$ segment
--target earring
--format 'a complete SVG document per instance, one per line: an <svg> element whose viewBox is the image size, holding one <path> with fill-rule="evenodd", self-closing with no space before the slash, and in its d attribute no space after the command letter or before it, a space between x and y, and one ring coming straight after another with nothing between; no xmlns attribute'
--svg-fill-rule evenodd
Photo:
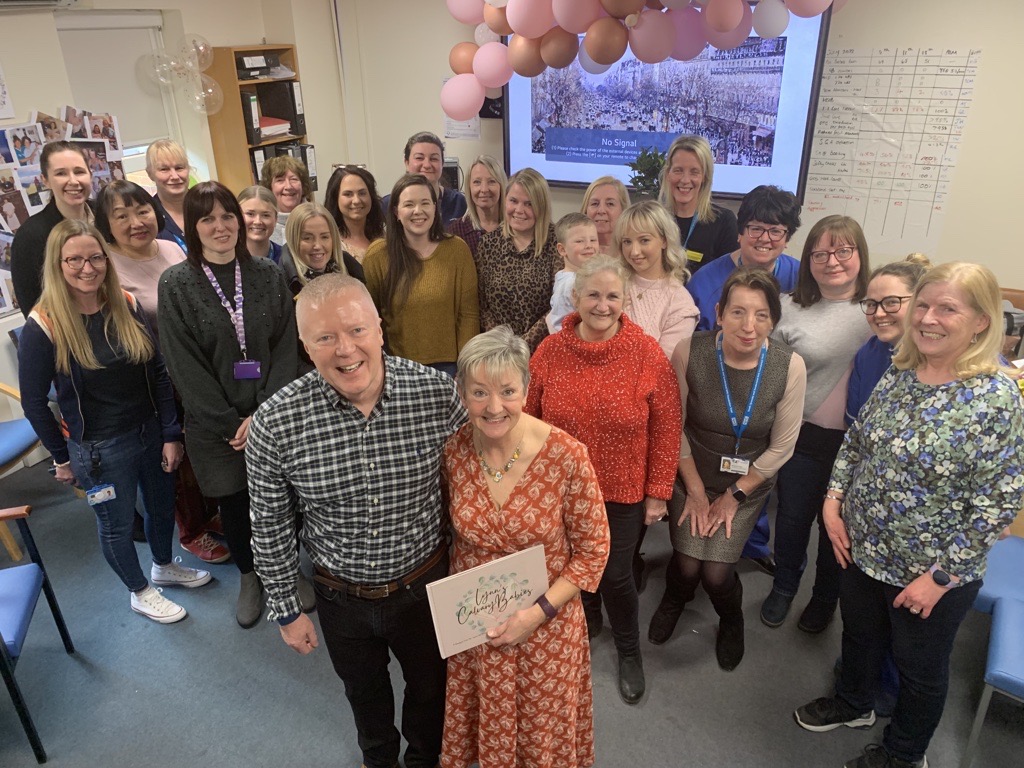
<svg viewBox="0 0 1024 768"><path fill-rule="evenodd" d="M971 345L976 344L978 339L978 335L979 334L975 333L972 338L970 342Z"/></svg>

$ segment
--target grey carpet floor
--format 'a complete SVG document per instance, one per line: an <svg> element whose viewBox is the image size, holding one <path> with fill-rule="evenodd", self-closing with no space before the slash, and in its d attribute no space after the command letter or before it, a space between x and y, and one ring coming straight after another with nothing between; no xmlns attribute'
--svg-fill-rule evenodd
<svg viewBox="0 0 1024 768"><path fill-rule="evenodd" d="M356 768L360 763L350 711L324 648L302 658L285 647L275 626L264 621L246 632L235 624L232 611L239 578L232 564L212 566L215 582L197 590L167 590L190 614L186 621L164 627L130 612L128 594L101 558L90 508L58 486L40 464L0 481L0 506L30 503L35 508L31 523L78 651L66 656L44 601L39 605L17 673L53 766L70 768L158 766L240 768L287 766ZM637 707L623 705L616 694L614 648L607 628L592 644L598 766L725 766L736 768L775 766L840 766L882 735L883 719L867 732L842 729L824 734L806 733L793 722L792 709L830 690L841 630L838 619L824 634L812 637L797 630L795 617L810 593L806 584L794 605L794 616L781 629L769 630L757 618L772 581L747 562L740 565L745 591L747 657L735 672L721 672L713 658L717 617L703 593L688 607L672 640L659 648L646 643L646 624L660 596L670 544L663 525L646 537L651 583L641 597L641 631L649 693ZM952 659L951 686L945 714L929 751L929 764L937 768L959 766L981 690L989 628L989 617L972 613L962 627ZM975 767L1024 766L1024 706L997 695L992 701ZM9 699L0 692L0 768L26 768L36 764ZM401 676L392 664L396 696L401 697ZM140 545L140 560L149 568L148 548ZM197 561L177 550L187 565ZM0 550L0 567L9 561Z"/></svg>

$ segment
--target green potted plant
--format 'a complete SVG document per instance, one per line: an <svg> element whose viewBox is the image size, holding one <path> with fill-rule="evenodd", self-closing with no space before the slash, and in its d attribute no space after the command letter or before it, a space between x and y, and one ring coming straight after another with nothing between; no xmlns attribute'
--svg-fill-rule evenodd
<svg viewBox="0 0 1024 768"><path fill-rule="evenodd" d="M630 183L637 197L641 199L656 199L658 194L660 174L663 166L667 159L666 154L659 151L653 147L641 149L633 162L625 163L633 172L630 179Z"/></svg>

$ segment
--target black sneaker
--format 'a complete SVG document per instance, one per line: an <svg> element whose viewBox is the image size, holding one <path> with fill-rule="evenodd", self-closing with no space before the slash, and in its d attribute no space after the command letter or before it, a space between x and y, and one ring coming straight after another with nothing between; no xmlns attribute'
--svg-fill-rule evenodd
<svg viewBox="0 0 1024 768"><path fill-rule="evenodd" d="M801 707L794 712L794 716L798 724L805 729L814 732L826 732L842 726L861 729L865 729L875 724L875 714L873 710L863 713L858 712L845 701L837 696L819 698Z"/></svg>
<svg viewBox="0 0 1024 768"><path fill-rule="evenodd" d="M926 755L920 761L907 761L891 756L881 744L872 744L867 746L861 756L845 763L844 768L928 768L928 763Z"/></svg>

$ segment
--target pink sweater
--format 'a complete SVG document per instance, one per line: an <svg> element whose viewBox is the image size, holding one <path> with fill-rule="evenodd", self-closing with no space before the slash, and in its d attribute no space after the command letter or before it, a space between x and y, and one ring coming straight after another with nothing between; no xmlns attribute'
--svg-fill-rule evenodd
<svg viewBox="0 0 1024 768"><path fill-rule="evenodd" d="M649 335L655 338L669 360L680 341L693 335L700 313L688 291L676 278L668 277L657 280L649 280L632 274L628 287L626 310L631 318Z"/></svg>

